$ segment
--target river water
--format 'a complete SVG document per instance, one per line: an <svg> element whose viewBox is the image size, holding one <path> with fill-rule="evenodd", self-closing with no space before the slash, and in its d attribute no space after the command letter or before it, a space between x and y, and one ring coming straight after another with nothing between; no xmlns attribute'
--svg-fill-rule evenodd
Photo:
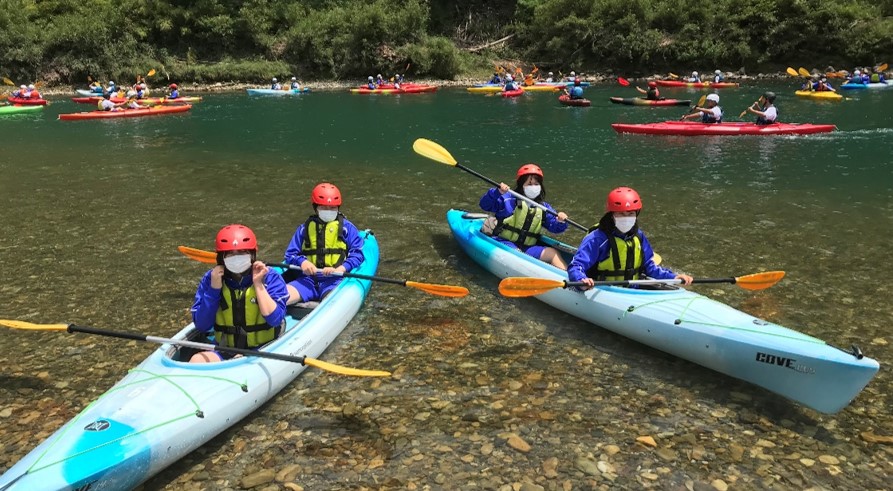
<svg viewBox="0 0 893 491"><path fill-rule="evenodd" d="M1 318L43 323L67 322L160 336L173 335L188 321L192 296L205 267L178 254L177 245L210 249L220 226L238 221L256 230L262 258L279 260L295 228L310 212L308 192L318 181L333 181L344 194L343 213L361 228L372 228L381 244L380 276L468 286L471 296L452 300L386 284L375 284L364 308L323 358L343 365L395 371L390 380L353 379L309 370L260 410L146 483L144 489L436 489L765 488L885 489L891 483L893 447L870 436L893 436L890 335L893 217L893 90L850 94L850 100L830 104L794 98L792 85L774 83L719 92L729 121L768 88L775 90L782 121L837 123L836 133L803 137L656 137L614 134L611 122L644 122L678 118L686 109L610 105L608 96L635 96L627 87L601 86L587 89L592 108L564 108L550 94L529 93L514 101L453 89L408 96L365 96L323 91L289 99L250 98L242 93L210 94L185 115L112 121L59 122L55 115L83 109L60 97L41 114L0 117L0 222L3 271ZM698 277L727 277L776 268L788 272L783 282L756 294L731 286L697 286L698 291L743 310L843 346L857 345L882 364L880 373L848 408L835 415L821 415L753 386L701 368L587 324L531 299L504 299L496 292L497 279L465 257L450 235L444 216L450 207L474 210L487 184L466 172L417 156L410 147L419 136L439 142L463 164L498 181L511 181L520 164L534 161L544 168L549 202L575 220L589 225L601 216L605 193L621 184L636 188L643 198L642 226L667 266ZM154 346L91 336L3 329L0 347L0 472L9 467L152 352ZM697 99L703 91L665 90L666 96ZM583 235L571 228L561 239L576 244ZM656 439L656 448L635 442L642 435Z"/></svg>

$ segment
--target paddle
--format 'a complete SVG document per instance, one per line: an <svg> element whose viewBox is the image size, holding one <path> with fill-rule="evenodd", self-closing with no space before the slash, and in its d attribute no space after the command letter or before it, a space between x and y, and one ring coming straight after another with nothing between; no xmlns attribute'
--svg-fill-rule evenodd
<svg viewBox="0 0 893 491"><path fill-rule="evenodd" d="M798 74L806 78L811 78L811 73L804 68L802 67L801 66L798 70Z"/></svg>
<svg viewBox="0 0 893 491"><path fill-rule="evenodd" d="M790 76L797 77L799 76L798 72L793 68L791 67L787 67L786 71Z"/></svg>
<svg viewBox="0 0 893 491"><path fill-rule="evenodd" d="M508 277L501 281L498 288L502 295L508 297L527 297L542 294L557 288L579 287L587 285L582 282L576 282L538 278L522 277ZM730 278L695 278L692 283L731 283L748 290L760 290L768 288L774 285L784 277L785 271L771 271ZM653 279L635 280L595 281L594 286L621 286L667 284L680 284L682 279L669 279L665 280Z"/></svg>
<svg viewBox="0 0 893 491"><path fill-rule="evenodd" d="M11 86L15 86L15 84L13 81L6 77L3 77L2 80L5 86L6 85Z"/></svg>
<svg viewBox="0 0 893 491"><path fill-rule="evenodd" d="M291 356L276 353L218 346L218 345L181 340L124 332L100 329L72 324L37 324L21 321L0 319L0 324L14 329L33 330L60 331L75 332L161 344L169 344L211 351L216 351L297 363L343 375L369 377L386 377L392 374L386 371L355 369L334 364L303 356Z"/></svg>
<svg viewBox="0 0 893 491"><path fill-rule="evenodd" d="M617 79L618 83L622 86L629 86L630 84L630 82L626 79L622 77L618 77Z"/></svg>
<svg viewBox="0 0 893 491"><path fill-rule="evenodd" d="M448 297L464 297L469 293L467 288L458 286L425 283L365 275L356 273L347 272L343 273L334 273L334 275L400 285L420 290L433 295ZM203 250L182 246L178 246L179 251L191 259L208 264L216 264L217 253ZM302 271L299 266L282 263L264 263L270 266Z"/></svg>
<svg viewBox="0 0 893 491"><path fill-rule="evenodd" d="M676 74L671 72L667 74L669 75L668 76L673 79L677 79L680 77Z"/></svg>
<svg viewBox="0 0 893 491"><path fill-rule="evenodd" d="M706 93L699 98L699 99L695 105L685 114L689 115L695 113L699 107L701 107L705 104L706 100ZM684 116L680 118L680 120L684 120L685 119L685 115Z"/></svg>
<svg viewBox="0 0 893 491"><path fill-rule="evenodd" d="M876 67L874 71L877 72L882 72L888 69L888 65L886 62Z"/></svg>
<svg viewBox="0 0 893 491"><path fill-rule="evenodd" d="M420 155L435 161L461 169L485 181L498 188L499 183L473 170L458 163L446 149L433 141L422 138L417 138L413 145L413 150ZM508 191L515 197L524 201L531 205L542 209L553 216L557 216L559 213L549 209L543 205L513 190ZM586 227L569 219L565 219L567 223L583 231L589 231Z"/></svg>
<svg viewBox="0 0 893 491"><path fill-rule="evenodd" d="M747 109L746 109L740 113L739 118L739 119L743 118L746 114L747 113ZM759 100L758 100L753 103L748 107L750 108L759 103Z"/></svg>

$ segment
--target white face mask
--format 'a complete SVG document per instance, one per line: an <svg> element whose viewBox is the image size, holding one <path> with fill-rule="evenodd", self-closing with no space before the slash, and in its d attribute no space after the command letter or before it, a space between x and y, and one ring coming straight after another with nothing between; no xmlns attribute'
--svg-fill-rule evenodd
<svg viewBox="0 0 893 491"><path fill-rule="evenodd" d="M534 199L540 195L541 191L541 185L524 185L523 189L526 196L531 199Z"/></svg>
<svg viewBox="0 0 893 491"><path fill-rule="evenodd" d="M336 219L338 214L338 210L323 210L321 209L317 212L319 217L322 221L327 223L332 221Z"/></svg>
<svg viewBox="0 0 893 491"><path fill-rule="evenodd" d="M636 222L636 216L622 217L614 216L615 225L618 230L622 233L627 233L632 229Z"/></svg>
<svg viewBox="0 0 893 491"><path fill-rule="evenodd" d="M242 274L250 268L252 264L251 255L249 254L239 254L230 256L224 258L224 264L226 269L235 274Z"/></svg>

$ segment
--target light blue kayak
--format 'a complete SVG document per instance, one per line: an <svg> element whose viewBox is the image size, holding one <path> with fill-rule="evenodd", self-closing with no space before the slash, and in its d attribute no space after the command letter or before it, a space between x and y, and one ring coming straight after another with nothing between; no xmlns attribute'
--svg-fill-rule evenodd
<svg viewBox="0 0 893 491"><path fill-rule="evenodd" d="M585 292L557 288L535 297L547 304L604 328L662 351L722 373L757 385L823 413L835 413L847 406L871 380L880 368L878 362L861 354L836 348L816 338L755 317L686 289L665 285L660 289L636 289L603 285ZM464 251L480 265L498 277L532 277L556 280L568 280L565 272L497 242L480 231L483 220L481 215L450 209L446 217L454 236ZM574 248L548 238L559 250Z"/></svg>
<svg viewBox="0 0 893 491"><path fill-rule="evenodd" d="M266 89L247 89L248 96L285 96L296 95L309 92L312 90L308 87L304 87L300 89L286 89L282 90Z"/></svg>
<svg viewBox="0 0 893 491"><path fill-rule="evenodd" d="M847 83L840 86L841 89L850 90L875 89L884 89L893 86L893 81L887 81L883 82L871 83L866 84L858 83Z"/></svg>
<svg viewBox="0 0 893 491"><path fill-rule="evenodd" d="M264 404L299 375L306 367L294 362L249 356L216 363L196 364L180 361L181 348L165 343L95 401L0 476L0 491L97 490L130 490L228 428ZM312 310L300 312L304 317L299 320L289 314L284 334L261 350L279 354L319 358L359 310L371 286L369 280L345 277L338 287ZM369 231L360 234L365 238L363 265L351 272L374 276L379 260L379 248L375 238ZM194 328L192 323L173 337L178 340L195 338Z"/></svg>

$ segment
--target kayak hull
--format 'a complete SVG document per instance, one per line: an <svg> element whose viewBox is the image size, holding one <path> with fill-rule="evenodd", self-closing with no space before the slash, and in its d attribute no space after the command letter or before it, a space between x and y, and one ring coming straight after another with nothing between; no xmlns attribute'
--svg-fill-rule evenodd
<svg viewBox="0 0 893 491"><path fill-rule="evenodd" d="M566 86L563 84L537 84L530 86L522 86L522 90L529 92L557 92ZM503 85L494 85L484 84L482 85L478 85L465 89L469 92L474 93L495 93L503 91Z"/></svg>
<svg viewBox="0 0 893 491"><path fill-rule="evenodd" d="M615 104L631 105L636 106L689 106L692 102L689 100L669 99L653 100L649 100L645 98L630 98L610 97L610 101Z"/></svg>
<svg viewBox="0 0 893 491"><path fill-rule="evenodd" d="M434 92L437 90L437 86L429 85L415 85L411 86L405 87L399 89L393 88L388 88L370 89L366 87L351 88L349 92L356 94L364 94L368 95L375 94L402 94L423 93Z"/></svg>
<svg viewBox="0 0 893 491"><path fill-rule="evenodd" d="M591 106L591 101L587 99L571 99L569 95L564 94L564 95L559 96L558 100L560 104L567 106L576 107L587 107Z"/></svg>
<svg viewBox="0 0 893 491"><path fill-rule="evenodd" d="M102 97L102 91L93 91L85 89L76 89L76 93L81 96L88 97L95 96Z"/></svg>
<svg viewBox="0 0 893 491"><path fill-rule="evenodd" d="M246 89L249 96L286 96L299 95L299 94L311 92L310 87L306 87L299 89L286 89L282 90L268 89L258 89L254 88L250 89Z"/></svg>
<svg viewBox="0 0 893 491"><path fill-rule="evenodd" d="M834 101L841 101L843 98L843 96L835 92L829 91L818 91L800 90L795 92L795 96L819 100Z"/></svg>
<svg viewBox="0 0 893 491"><path fill-rule="evenodd" d="M775 135L798 135L830 132L835 130L836 126L828 124L811 124L777 123L769 125L757 125L753 123L739 123L733 122L712 124L696 122L667 121L665 122L638 124L612 124L612 128L619 133L630 133L656 135L695 136Z"/></svg>
<svg viewBox="0 0 893 491"><path fill-rule="evenodd" d="M115 385L1 476L0 487L3 491L81 489L130 490L231 426L264 404L301 373L306 366L296 363L248 356L211 364L194 364L173 360L178 349L165 343ZM284 334L263 350L281 354L318 358L335 339L359 310L370 288L369 280L345 278L333 292L300 321L288 315ZM368 275L374 275L378 262L378 244L367 231L364 249L365 261L355 272ZM184 339L194 330L191 324L175 335L174 339Z"/></svg>
<svg viewBox="0 0 893 491"><path fill-rule="evenodd" d="M6 115L26 113L38 112L43 110L45 106L41 105L21 106L23 105L12 105L10 106L0 106L0 115Z"/></svg>
<svg viewBox="0 0 893 491"><path fill-rule="evenodd" d="M671 80L657 80L656 82L658 86L674 88L713 88L717 89L724 88L738 88L740 84L729 82L721 82L717 83L709 82L687 82Z"/></svg>
<svg viewBox="0 0 893 491"><path fill-rule="evenodd" d="M202 96L187 96L185 97L179 97L175 99L168 98L148 97L150 98L137 99L137 102L144 104L180 104L193 103L202 101ZM91 96L87 97L76 97L70 98L74 102L84 104L96 104L104 98L100 96ZM128 98L126 97L111 97L110 101L117 104L120 103L127 102Z"/></svg>
<svg viewBox="0 0 893 491"><path fill-rule="evenodd" d="M186 104L184 105L159 105L142 109L124 109L117 111L94 111L74 113L60 114L58 119L67 121L76 120L101 119L111 119L141 117L163 115L179 113L189 111L193 106Z"/></svg>
<svg viewBox="0 0 893 491"><path fill-rule="evenodd" d="M7 99L9 103L17 105L46 105L47 101L44 99L22 98L17 98L10 96Z"/></svg>
<svg viewBox="0 0 893 491"><path fill-rule="evenodd" d="M525 91L525 89L516 89L518 90L502 91L500 95L504 98L512 98L522 96Z"/></svg>
<svg viewBox="0 0 893 491"><path fill-rule="evenodd" d="M877 83L859 84L847 83L840 86L841 89L848 90L880 89L884 89L893 86L893 81L887 81L882 83Z"/></svg>
<svg viewBox="0 0 893 491"><path fill-rule="evenodd" d="M871 380L880 368L877 361L840 350L816 338L755 317L686 289L673 287L664 289L650 290L605 286L582 292L558 288L535 297L558 309L621 335L713 370L751 383L823 413L835 413L847 406ZM483 219L468 217L461 210L449 210L447 220L454 236L463 250L485 269L501 278L516 276L567 280L567 273L506 246L479 232ZM552 244L562 248L571 247L551 239Z"/></svg>

